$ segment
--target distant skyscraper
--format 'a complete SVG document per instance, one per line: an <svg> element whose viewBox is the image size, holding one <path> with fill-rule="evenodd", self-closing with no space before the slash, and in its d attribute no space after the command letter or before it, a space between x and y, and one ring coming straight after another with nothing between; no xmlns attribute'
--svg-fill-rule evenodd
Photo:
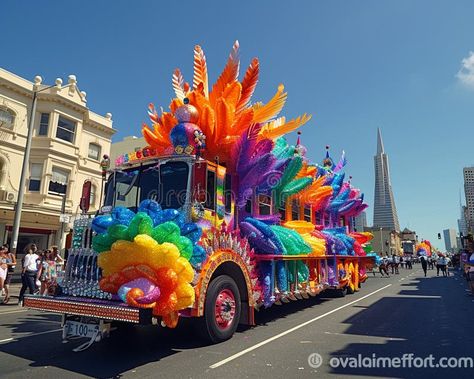
<svg viewBox="0 0 474 379"><path fill-rule="evenodd" d="M447 230L443 230L444 237L446 250L448 252L454 252L457 248L456 230L454 229L445 229Z"/></svg>
<svg viewBox="0 0 474 379"><path fill-rule="evenodd" d="M458 226L458 232L464 236L467 236L468 232L467 231L467 223L466 221L467 207L462 205L461 195L461 191L460 190L459 196L460 216L461 217L457 220ZM458 244L458 247L460 247L460 244Z"/></svg>
<svg viewBox="0 0 474 379"><path fill-rule="evenodd" d="M400 231L399 223L390 180L388 158L385 153L380 129L378 129L377 138L377 152L374 157L375 173L374 213L373 226L394 229L392 230Z"/></svg>
<svg viewBox="0 0 474 379"><path fill-rule="evenodd" d="M466 200L466 205L467 209L466 216L466 224L468 231L473 231L474 227L474 167L467 167L463 169L464 183L464 188Z"/></svg>
<svg viewBox="0 0 474 379"><path fill-rule="evenodd" d="M360 213L358 216L354 217L354 229L358 232L363 232L365 227L367 226L367 218L365 210L364 212Z"/></svg>

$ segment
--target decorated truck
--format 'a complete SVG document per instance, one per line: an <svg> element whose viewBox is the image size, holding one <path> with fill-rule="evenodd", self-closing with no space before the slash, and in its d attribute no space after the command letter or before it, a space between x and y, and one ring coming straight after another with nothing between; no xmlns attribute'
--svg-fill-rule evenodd
<svg viewBox="0 0 474 379"><path fill-rule="evenodd" d="M367 278L366 269L375 262L363 249L372 237L369 233L355 232L351 225L352 219L366 208L361 192L345 179L345 155L335 164L327 148L322 163L314 164L309 161L299 135L294 146L284 136L311 120L307 114L291 120L279 116L287 97L282 84L268 104L251 101L259 76L259 61L254 58L239 82L239 46L236 41L223 71L214 85L209 87L205 54L198 45L194 51L194 75L192 84L187 83L178 69L173 73L172 84L175 94L167 112L158 113L151 103L148 109L151 126L144 124L142 131L148 147L122 155L115 160L115 169L103 171L106 178L103 207L95 216L79 215L74 222L72 243L63 278L54 296L25 296L24 307L63 314L64 339L74 336L90 337L84 348L108 334L113 323L158 324L174 329L181 317L192 317L199 326L195 328L213 343L231 338L239 323L253 326L258 309L307 298L329 290L340 296L357 291Z"/></svg>

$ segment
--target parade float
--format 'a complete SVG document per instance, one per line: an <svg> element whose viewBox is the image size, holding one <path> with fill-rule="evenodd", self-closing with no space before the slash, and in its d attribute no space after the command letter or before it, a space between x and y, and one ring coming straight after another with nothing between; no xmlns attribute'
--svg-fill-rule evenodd
<svg viewBox="0 0 474 379"><path fill-rule="evenodd" d="M424 240L416 245L415 249L418 256L431 257L433 253L432 252L433 249L431 244L428 240Z"/></svg>
<svg viewBox="0 0 474 379"><path fill-rule="evenodd" d="M346 154L335 163L330 155L328 145L322 163L314 164L309 161L299 135L294 145L284 137L311 119L306 114L291 120L279 116L287 97L282 84L269 103L253 102L252 97L259 78L259 61L254 58L239 82L239 47L236 41L223 71L213 86L209 86L205 54L198 45L194 51L194 75L192 83L186 83L179 69L173 73L172 84L175 94L167 112L158 113L152 104L148 109L151 125L143 125L142 132L148 147L117 157L113 171L104 166L104 174L107 178L103 207L95 217L83 215L76 218L65 275L56 295L50 297L26 296L23 306L63 314L64 339L73 336L90 337L90 344L108 334L111 323L117 321L141 324L159 324L173 329L181 317L193 317L199 325L196 329L213 343L231 338L239 324L254 325L254 311L316 295L329 289L340 296L357 291L367 277L366 268L374 264L374 258L366 255L364 248L371 238L371 234L352 231L351 220L366 208L362 193L345 178ZM86 204L88 194L86 189L82 199Z"/></svg>

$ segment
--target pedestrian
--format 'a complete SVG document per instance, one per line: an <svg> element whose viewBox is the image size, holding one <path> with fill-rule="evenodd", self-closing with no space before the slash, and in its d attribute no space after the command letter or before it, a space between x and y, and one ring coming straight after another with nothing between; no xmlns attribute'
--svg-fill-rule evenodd
<svg viewBox="0 0 474 379"><path fill-rule="evenodd" d="M45 250L45 251L40 253L39 255L40 257L38 267L37 277L41 284L40 283L39 295L43 295L47 288L47 284L49 280L49 267L48 258L50 257L51 251L49 250Z"/></svg>
<svg viewBox="0 0 474 379"><path fill-rule="evenodd" d="M389 274L387 268L388 264L388 260L387 258L383 258L379 266L379 271L382 277L384 277L384 272L388 278L389 276Z"/></svg>
<svg viewBox="0 0 474 379"><path fill-rule="evenodd" d="M449 272L449 268L451 261L451 259L447 256L446 258L445 256L446 262L446 276L448 277L450 276Z"/></svg>
<svg viewBox="0 0 474 379"><path fill-rule="evenodd" d="M445 257L443 256L440 257L438 261L438 266L440 267L443 277L447 277L447 261Z"/></svg>
<svg viewBox="0 0 474 379"><path fill-rule="evenodd" d="M56 262L53 255L52 251L46 250L41 260L38 271L38 276L41 283L40 291L40 295L43 296L47 295L50 287L54 285L57 277L56 272Z"/></svg>
<svg viewBox="0 0 474 379"><path fill-rule="evenodd" d="M2 246L0 249L0 288L1 296L0 303L4 303L4 301L6 297L4 286L8 271L8 267L7 260L8 258L6 249Z"/></svg>
<svg viewBox="0 0 474 379"><path fill-rule="evenodd" d="M57 267L56 268L57 271L61 271L63 267L64 263L64 259L62 258L60 254L57 246L52 246L51 249L51 255L52 259L56 264Z"/></svg>
<svg viewBox="0 0 474 379"><path fill-rule="evenodd" d="M412 269L413 265L412 267L412 259L414 259L410 256L408 256L407 259L407 267L408 269Z"/></svg>
<svg viewBox="0 0 474 379"><path fill-rule="evenodd" d="M425 278L427 275L427 268L428 264L425 256L421 256L420 260L424 274Z"/></svg>
<svg viewBox="0 0 474 379"><path fill-rule="evenodd" d="M16 259L15 254L11 253L7 244L6 244L2 246L2 248L6 253L7 258L6 259L8 268L6 278L4 282L4 294L5 292L4 302L5 304L9 302L10 297L9 286L10 288L11 279L13 275L16 265Z"/></svg>
<svg viewBox="0 0 474 379"><path fill-rule="evenodd" d="M35 253L33 249L29 249L23 260L22 275L21 274L22 282L22 286L20 291L18 304L21 305L23 304L23 299L27 288L30 294L34 293L36 288L36 284L38 269L39 256Z"/></svg>
<svg viewBox="0 0 474 379"><path fill-rule="evenodd" d="M474 252L473 252L470 257L467 263L464 267L465 267L465 272L467 281L468 281L471 292L470 296L474 296Z"/></svg>

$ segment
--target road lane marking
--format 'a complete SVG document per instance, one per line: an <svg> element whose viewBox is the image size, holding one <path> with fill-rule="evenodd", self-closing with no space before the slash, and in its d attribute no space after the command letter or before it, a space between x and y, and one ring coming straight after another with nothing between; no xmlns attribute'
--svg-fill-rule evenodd
<svg viewBox="0 0 474 379"><path fill-rule="evenodd" d="M390 337L372 336L365 335L351 334L340 333L332 332L327 332L327 331L323 334L331 335L347 337L351 337L358 336L362 338L366 338L369 340L375 340L373 339L379 340L384 343L386 343L385 341L389 340L396 341L407 341L407 339L403 338Z"/></svg>
<svg viewBox="0 0 474 379"><path fill-rule="evenodd" d="M212 365L208 367L213 369L221 366L252 351L273 341L297 330L316 321L347 307L373 295L374 294L383 290L393 285L392 284L388 284L358 299L343 305L321 315L314 318L294 327L272 337L259 343L231 356Z"/></svg>
<svg viewBox="0 0 474 379"><path fill-rule="evenodd" d="M58 329L57 329L41 332L23 336L14 337L2 340L0 340L0 343L8 342L13 341L18 341L23 339L37 336L47 334L56 332L61 331L64 329L60 328Z"/></svg>

